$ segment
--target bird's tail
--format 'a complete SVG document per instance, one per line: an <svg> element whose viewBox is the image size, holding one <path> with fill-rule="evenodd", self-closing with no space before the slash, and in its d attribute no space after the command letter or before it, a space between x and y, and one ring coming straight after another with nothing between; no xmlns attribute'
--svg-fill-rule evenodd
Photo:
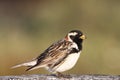
<svg viewBox="0 0 120 80"><path fill-rule="evenodd" d="M10 67L13 68L11 69L20 67L25 66L33 66L37 64L37 60L32 60L34 61L27 62L13 66L14 67Z"/></svg>

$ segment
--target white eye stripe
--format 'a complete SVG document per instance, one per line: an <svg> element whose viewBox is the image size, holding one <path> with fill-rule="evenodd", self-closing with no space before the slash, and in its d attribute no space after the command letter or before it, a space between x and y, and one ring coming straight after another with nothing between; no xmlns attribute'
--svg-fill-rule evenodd
<svg viewBox="0 0 120 80"><path fill-rule="evenodd" d="M79 33L73 32L72 33L68 33L68 37L67 35L68 39L68 41L73 42L73 41L70 37L70 36L74 36L78 34Z"/></svg>
<svg viewBox="0 0 120 80"><path fill-rule="evenodd" d="M71 36L74 36L78 34L79 33L73 32L75 33L70 33L67 35Z"/></svg>

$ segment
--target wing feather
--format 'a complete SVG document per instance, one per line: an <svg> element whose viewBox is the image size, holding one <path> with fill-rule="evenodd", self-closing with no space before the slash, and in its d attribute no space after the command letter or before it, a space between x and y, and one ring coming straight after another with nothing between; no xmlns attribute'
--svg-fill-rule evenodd
<svg viewBox="0 0 120 80"><path fill-rule="evenodd" d="M60 40L62 41L57 41L59 42L55 43L49 47L49 48L44 51L44 53L43 53L39 56L37 58L37 64L27 69L28 70L26 71L36 69L40 67L38 66L49 65L53 66L57 63L59 63L57 62L62 60L60 59L62 59L67 56L67 55L71 50L68 48L70 47L72 43L64 40Z"/></svg>

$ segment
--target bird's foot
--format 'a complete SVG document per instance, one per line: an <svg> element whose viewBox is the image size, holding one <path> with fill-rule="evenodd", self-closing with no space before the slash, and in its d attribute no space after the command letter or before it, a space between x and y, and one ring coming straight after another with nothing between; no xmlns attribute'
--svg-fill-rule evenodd
<svg viewBox="0 0 120 80"><path fill-rule="evenodd" d="M61 78L72 78L72 76L70 75L65 75L59 72L57 72L56 77Z"/></svg>

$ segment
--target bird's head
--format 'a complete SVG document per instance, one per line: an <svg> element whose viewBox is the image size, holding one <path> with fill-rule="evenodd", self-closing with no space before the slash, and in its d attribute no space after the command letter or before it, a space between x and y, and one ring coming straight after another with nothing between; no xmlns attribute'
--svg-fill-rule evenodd
<svg viewBox="0 0 120 80"><path fill-rule="evenodd" d="M81 31L77 30L73 30L71 31L66 35L65 39L68 41L73 42L77 42L75 43L81 42L85 39L87 38L85 36Z"/></svg>

